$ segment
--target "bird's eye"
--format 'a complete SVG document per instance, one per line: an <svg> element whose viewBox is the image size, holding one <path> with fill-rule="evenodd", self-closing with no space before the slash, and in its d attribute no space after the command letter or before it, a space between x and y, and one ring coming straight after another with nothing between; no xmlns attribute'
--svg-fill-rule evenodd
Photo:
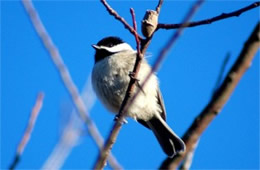
<svg viewBox="0 0 260 170"><path fill-rule="evenodd" d="M113 47L113 45L114 44L110 43L109 42L108 47Z"/></svg>

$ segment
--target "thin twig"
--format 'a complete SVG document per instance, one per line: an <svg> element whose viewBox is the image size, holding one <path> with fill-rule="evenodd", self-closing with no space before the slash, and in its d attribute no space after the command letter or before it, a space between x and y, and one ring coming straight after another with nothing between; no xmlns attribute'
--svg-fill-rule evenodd
<svg viewBox="0 0 260 170"><path fill-rule="evenodd" d="M216 91L220 86L223 79L223 78L227 64L230 58L230 53L227 53L227 54L221 66L220 71L215 84L215 87L213 88L212 95L214 95Z"/></svg>
<svg viewBox="0 0 260 170"><path fill-rule="evenodd" d="M199 142L199 139L197 142L192 145L192 148L187 154L183 160L181 165L180 168L182 170L186 170L190 169L193 159L194 154ZM216 91L219 87L221 85L221 81L222 81L225 70L225 69L230 58L230 53L228 53L225 58L221 66L221 67L218 77L216 81L215 86L212 91L212 95L214 95Z"/></svg>
<svg viewBox="0 0 260 170"><path fill-rule="evenodd" d="M107 156L112 147L112 146L115 142L121 128L124 117L127 112L127 111L130 106L134 101L154 71L158 70L159 66L162 61L162 60L166 55L169 50L179 37L181 34L184 28L182 27L176 31L161 52L157 58L157 59L154 65L151 70L150 74L148 74L141 86L141 88L137 88L136 92L133 97L130 98L132 88L134 88L135 78L137 77L132 77L129 84L128 88L126 92L126 95L122 103L119 111L119 115L118 119L113 126L108 138L103 149L99 155L99 156L96 162L94 169L101 169L104 167L106 159ZM195 13L200 6L202 4L203 0L198 0L187 14L183 21L185 25L191 18ZM136 66L140 65L140 61L138 61L138 56L137 59L133 72L133 76L136 76L138 72ZM143 55L142 51L140 55Z"/></svg>
<svg viewBox="0 0 260 170"><path fill-rule="evenodd" d="M134 28L129 25L126 20L117 13L106 1L107 0L101 0L101 2L105 7L109 13L109 14L113 16L125 26L125 28L129 30L131 34L135 35L137 34L139 39L141 40L143 39L134 29Z"/></svg>
<svg viewBox="0 0 260 170"><path fill-rule="evenodd" d="M61 78L73 101L78 111L80 117L87 127L91 137L97 145L99 149L101 149L104 143L104 139L103 138L99 132L95 124L91 119L88 113L83 101L80 96L77 88L74 83L66 66L63 61L58 49L54 44L52 40L44 26L38 14L31 1L32 0L22 0L23 4L32 22L34 27L40 38L44 46L49 53L51 57L51 58L60 74ZM112 153L109 157L109 162L111 166L115 169L120 169L121 167L114 157L113 158Z"/></svg>
<svg viewBox="0 0 260 170"><path fill-rule="evenodd" d="M34 126L38 116L43 104L44 94L45 93L40 92L37 97L36 102L33 108L32 109L30 117L28 122L27 127L24 133L24 135L17 148L16 154L13 161L10 166L9 169L11 170L15 169L15 168L19 162L21 158L21 156L26 146L30 139Z"/></svg>
<svg viewBox="0 0 260 170"><path fill-rule="evenodd" d="M159 14L161 9L162 3L163 5L163 0L159 0L159 2L156 8L156 12Z"/></svg>
<svg viewBox="0 0 260 170"><path fill-rule="evenodd" d="M228 13L223 13L220 15L213 17L212 18L199 21L191 22L187 23L185 26L181 24L183 23L177 24L167 24L159 23L157 27L157 31L159 29L174 29L182 27L193 27L201 25L210 24L217 21L232 17L237 17L241 15L243 13L254 8L258 7L260 4L260 2L255 2L250 5L235 11Z"/></svg>
<svg viewBox="0 0 260 170"><path fill-rule="evenodd" d="M59 140L54 148L52 152L48 157L48 158L44 164L41 169L43 170L47 170L54 169L52 170L61 169L66 159L69 155L73 148L74 147L77 145L80 138L82 134L83 129L78 128L80 127L75 127L76 122L78 124L76 125L81 125L81 121L78 117L74 112L72 112L66 125Z"/></svg>
<svg viewBox="0 0 260 170"><path fill-rule="evenodd" d="M62 133L59 139L59 140L53 149L51 154L48 157L44 164L41 168L43 170L48 170L53 169L51 170L61 169L72 150L79 142L81 138L85 131L85 128L82 128L82 121L79 117L76 112L77 111L74 107L72 111L70 113L68 122L66 122L62 130ZM95 102L96 98L96 97L93 90L91 86L91 77L90 75L82 91L81 96L88 111L90 111ZM61 117L61 118L66 117L63 111Z"/></svg>
<svg viewBox="0 0 260 170"><path fill-rule="evenodd" d="M173 158L166 158L159 169L176 169L185 156L191 149L192 145L196 142L208 126L221 110L229 99L232 93L245 72L250 66L253 59L260 45L260 23L258 22L254 30L248 39L245 43L243 48L238 58L230 70L226 77L224 81L214 95L211 100L201 113L200 113L186 132L182 138L186 144L186 152L177 155Z"/></svg>
<svg viewBox="0 0 260 170"><path fill-rule="evenodd" d="M186 170L190 169L192 162L194 154L199 142L199 140L193 144L190 151L187 154L183 160L183 161L180 167L181 170ZM230 58L230 53L228 53L225 58L221 66L221 67L218 77L216 81L215 86L212 91L212 95L213 97L216 91L219 87L221 84L225 70L225 69Z"/></svg>
<svg viewBox="0 0 260 170"><path fill-rule="evenodd" d="M133 8L130 8L130 12L132 16L132 20L134 29L135 31L135 35L134 33L136 42L137 55L140 55L140 40L137 34L137 26L135 17L135 13Z"/></svg>

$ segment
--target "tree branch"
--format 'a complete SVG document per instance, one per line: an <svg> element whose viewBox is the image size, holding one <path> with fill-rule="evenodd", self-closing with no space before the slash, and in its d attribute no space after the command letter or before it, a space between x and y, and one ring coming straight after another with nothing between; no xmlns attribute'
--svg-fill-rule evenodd
<svg viewBox="0 0 260 170"><path fill-rule="evenodd" d="M199 141L199 140L195 143L193 143L193 144L190 151L188 152L187 153L183 160L181 165L179 169L183 170L187 170L190 169L193 159L195 151L198 145ZM221 66L221 67L218 77L216 81L215 86L212 91L212 95L214 95L216 90L218 89L221 84L222 80L225 70L225 69L230 58L230 54L228 53L225 58Z"/></svg>
<svg viewBox="0 0 260 170"><path fill-rule="evenodd" d="M249 68L254 57L260 45L260 27L258 22L254 30L251 35L246 42L238 58L230 70L224 81L217 91L216 91L211 100L201 113L199 114L182 138L186 144L186 152L177 155L171 159L167 157L159 169L176 169L180 163L186 155L191 149L193 144L197 142L198 139L202 134L211 122L217 115L221 110L230 97L235 88L245 72Z"/></svg>
<svg viewBox="0 0 260 170"><path fill-rule="evenodd" d="M250 5L235 11L228 13L223 13L220 15L213 17L212 18L199 21L192 22L188 23L184 27L193 27L208 24L210 24L217 21L232 17L236 16L237 17L241 15L243 13L254 8L258 7L260 4L260 2L255 2ZM183 23L177 24L167 24L159 23L157 27L157 31L159 29L174 29L179 28L184 26L181 24Z"/></svg>
<svg viewBox="0 0 260 170"><path fill-rule="evenodd" d="M133 27L134 27L135 32L134 36L135 34L136 46L137 52L137 56L140 57L140 40L137 33L137 26L135 17L135 13L133 8L130 8L130 12L132 16Z"/></svg>
<svg viewBox="0 0 260 170"><path fill-rule="evenodd" d="M75 107L71 112L66 114L63 110L60 116L63 122L63 125L61 134L58 141L52 150L45 162L40 169L45 170L56 170L61 169L74 148L75 147L79 144L82 138L86 132L86 128L82 128L82 121L76 113L77 111ZM81 93L81 96L88 111L90 111L96 100L96 97L92 88L91 81L91 76L89 76L86 83L85 84ZM117 166L112 164L114 162L109 162L112 163L111 167L115 167ZM64 120L67 119L69 120Z"/></svg>
<svg viewBox="0 0 260 170"><path fill-rule="evenodd" d="M114 124L107 140L103 149L100 153L96 162L94 169L100 169L104 168L107 156L112 147L115 142L121 128L124 117L127 112L127 111L130 106L134 101L140 92L141 90L149 79L153 72L157 70L162 60L166 55L169 50L179 37L181 34L184 28L183 27L179 29L178 30L178 31L174 33L170 40L167 43L164 49L162 50L157 59L156 62L152 68L150 73L147 76L141 86L141 88L137 88L136 92L132 98L131 95L135 86L134 86L141 63L141 61L143 57L143 51L141 51L141 55L139 56L137 55L136 63L135 64L129 84L125 97L121 105L117 119L117 120ZM198 0L189 11L184 19L183 23L186 24L191 18L195 13L200 6L202 4L203 0ZM150 39L149 40L145 42L148 42L152 39L148 38Z"/></svg>
<svg viewBox="0 0 260 170"><path fill-rule="evenodd" d="M186 155L183 161L181 166L180 167L181 170L189 170L191 166L195 152L196 149L198 145L199 141L199 139L197 142L192 145L191 149Z"/></svg>
<svg viewBox="0 0 260 170"><path fill-rule="evenodd" d="M159 14L161 9L162 3L163 5L163 0L159 0L159 2L156 8L156 12Z"/></svg>
<svg viewBox="0 0 260 170"><path fill-rule="evenodd" d="M36 121L43 104L44 94L45 93L39 93L37 97L36 102L33 108L32 109L30 117L24 135L17 148L16 154L13 161L10 166L9 169L11 170L15 169L15 168L19 162L22 154L26 146L30 139Z"/></svg>
<svg viewBox="0 0 260 170"><path fill-rule="evenodd" d="M54 44L52 40L44 26L38 14L31 1L32 0L22 0L23 4L28 14L35 29L45 48L49 53L53 62L55 65L60 75L62 80L72 99L77 110L78 110L79 116L82 120L88 129L89 134L97 145L99 149L101 149L104 143L104 139L103 138L99 132L95 124L91 119L86 108L82 99L80 96L77 88L73 81L67 68L63 61L58 49ZM121 167L114 157L113 158L112 153L109 157L109 162L111 166L115 169L120 169Z"/></svg>
<svg viewBox="0 0 260 170"><path fill-rule="evenodd" d="M135 35L133 36L138 35L138 37L141 41L143 39L136 31L135 29L128 24L126 20L117 13L106 1L107 0L101 0L101 2L105 7L109 13L110 15L114 16L116 20L120 21L125 27L125 28L129 30L131 34Z"/></svg>

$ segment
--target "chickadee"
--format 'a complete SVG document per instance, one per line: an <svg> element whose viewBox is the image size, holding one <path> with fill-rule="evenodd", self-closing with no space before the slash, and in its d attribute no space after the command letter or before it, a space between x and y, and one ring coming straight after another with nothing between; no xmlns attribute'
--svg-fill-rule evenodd
<svg viewBox="0 0 260 170"><path fill-rule="evenodd" d="M117 114L125 95L130 79L129 74L133 69L136 59L136 51L132 49L130 45L124 42L119 37L106 37L97 43L97 45L92 45L96 52L95 55L95 64L92 73L92 82L93 88L97 96L105 106L109 110L114 113ZM159 142L164 152L170 157L172 157L176 154L185 150L185 144L173 131L166 123L166 113L164 104L158 84L157 76L153 73L152 75L127 111L127 115L149 129L151 129ZM145 58L142 61L140 70L137 77L138 83L142 83L151 70ZM141 87L137 85L134 89L135 94L136 89Z"/></svg>

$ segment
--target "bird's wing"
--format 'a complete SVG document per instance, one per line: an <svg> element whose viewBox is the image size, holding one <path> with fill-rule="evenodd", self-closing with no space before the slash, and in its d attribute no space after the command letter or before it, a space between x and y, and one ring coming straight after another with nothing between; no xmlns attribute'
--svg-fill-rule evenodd
<svg viewBox="0 0 260 170"><path fill-rule="evenodd" d="M166 121L166 111L163 99L161 93L160 88L159 90L159 86L156 90L157 94L156 99L157 97L157 102L160 108L161 108L161 112L160 114L163 120ZM147 128L150 129L150 128L146 121L139 119L137 119L138 122ZM143 91L142 88L141 91Z"/></svg>
<svg viewBox="0 0 260 170"><path fill-rule="evenodd" d="M159 88L158 86L157 91L157 96L158 104L161 108L162 112L160 113L162 118L163 118L165 122L166 120L166 111L163 99L161 93L160 89Z"/></svg>

